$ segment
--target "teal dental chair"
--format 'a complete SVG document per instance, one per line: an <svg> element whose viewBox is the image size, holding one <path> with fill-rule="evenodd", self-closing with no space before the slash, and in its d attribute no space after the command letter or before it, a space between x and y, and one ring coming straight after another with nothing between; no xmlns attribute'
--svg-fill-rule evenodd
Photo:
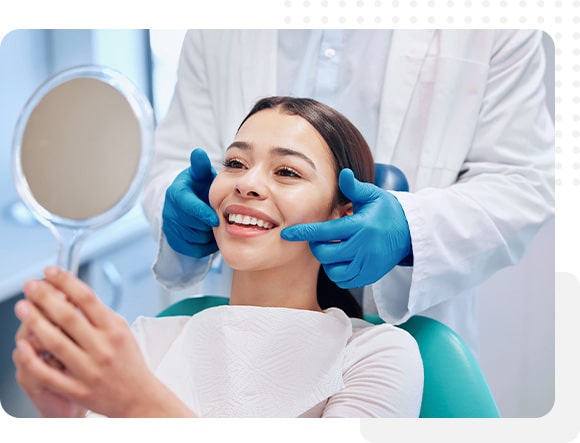
<svg viewBox="0 0 580 443"><path fill-rule="evenodd" d="M423 316L416 316L399 326L409 332L417 340L424 367L424 387L420 418L496 418L500 416L492 394L485 378L473 354L460 337L449 328L437 321ZM225 297L207 295L205 296L183 299L171 305L158 314L157 317L178 316L190 316L207 308L228 304L229 299ZM379 324L383 322L378 316L366 315L364 319L373 324Z"/></svg>
<svg viewBox="0 0 580 443"><path fill-rule="evenodd" d="M471 351L459 336L449 328L436 320L422 316L415 316L399 326L411 334L418 344L424 367L424 386L420 418L498 418L500 415L489 386L476 359ZM183 299L171 305L161 312L158 317L181 315L189 316L211 307L228 304L229 300L224 297L207 295L199 297ZM376 163L375 168L375 184L385 189L409 192L409 186L404 173L394 166ZM365 315L365 320L373 324L379 324L383 322L377 315Z"/></svg>
<svg viewBox="0 0 580 443"><path fill-rule="evenodd" d="M399 326L409 332L417 341L423 361L425 382L420 417L440 418L447 417L500 417L499 412L488 384L474 355L460 337L452 330L438 321L422 316L414 316L405 323ZM375 163L375 184L384 189L409 192L409 185L403 172L392 165ZM383 321L377 316L365 316L368 321L377 324Z"/></svg>

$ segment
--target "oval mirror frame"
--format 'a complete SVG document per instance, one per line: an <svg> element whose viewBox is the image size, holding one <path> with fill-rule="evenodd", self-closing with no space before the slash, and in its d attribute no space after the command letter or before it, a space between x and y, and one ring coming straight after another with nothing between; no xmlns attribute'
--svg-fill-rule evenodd
<svg viewBox="0 0 580 443"><path fill-rule="evenodd" d="M129 79L119 72L108 67L93 65L84 65L65 70L49 78L33 93L23 108L15 127L12 149L12 169L17 192L32 214L55 235L60 246L58 264L75 273L77 266L77 251L81 240L89 233L120 218L133 207L144 185L152 160L154 115L149 101ZM79 183L88 182L88 189L98 191L105 196L95 209L87 207L81 211L60 210L62 202L72 208L83 206L73 199L85 197ZM77 155L70 150L65 153L79 163L62 165L56 154L63 155L62 149L53 156L49 150L61 142L63 136L67 143L79 140L90 147ZM116 170L114 192L109 192L107 180L103 180L107 165ZM91 176L91 169L97 163L102 169L98 181ZM127 153L112 151L111 144L118 146L130 143ZM99 159L99 154L108 150L99 148L99 142L109 150ZM116 154L123 154L127 161L122 163ZM77 186L71 185L73 175L78 181ZM128 124L112 126L118 120ZM88 203L98 200L95 193ZM86 129L77 128L82 124L87 124Z"/></svg>

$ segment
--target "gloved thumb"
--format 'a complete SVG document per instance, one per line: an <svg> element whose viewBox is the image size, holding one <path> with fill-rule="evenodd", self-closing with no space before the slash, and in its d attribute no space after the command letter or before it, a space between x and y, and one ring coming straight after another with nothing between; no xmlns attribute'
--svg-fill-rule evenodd
<svg viewBox="0 0 580 443"><path fill-rule="evenodd" d="M216 175L215 170L211 167L211 162L206 152L202 149L199 148L192 151L190 155L190 172L192 181L191 186L193 193L207 205L209 205L209 190Z"/></svg>
<svg viewBox="0 0 580 443"><path fill-rule="evenodd" d="M203 182L207 182L211 183L216 175L216 173L207 154L203 149L197 148L192 151L190 155L190 169L192 177L194 181Z"/></svg>
<svg viewBox="0 0 580 443"><path fill-rule="evenodd" d="M374 200L380 196L379 188L372 184L363 182L356 179L351 169L345 168L339 173L339 186L344 196L354 203L363 203Z"/></svg>

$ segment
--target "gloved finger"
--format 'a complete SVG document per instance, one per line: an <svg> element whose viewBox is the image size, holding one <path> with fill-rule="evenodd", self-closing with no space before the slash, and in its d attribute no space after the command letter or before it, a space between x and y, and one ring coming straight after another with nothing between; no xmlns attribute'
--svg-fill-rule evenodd
<svg viewBox="0 0 580 443"><path fill-rule="evenodd" d="M177 252L181 254L197 258L202 258L218 250L217 244L214 237L208 233L208 237L200 237L198 233L195 238L187 238L190 233L186 233L181 229L176 229L171 226L164 227L163 231L169 245Z"/></svg>
<svg viewBox="0 0 580 443"><path fill-rule="evenodd" d="M187 188L187 186L182 182L180 181L175 183L167 189L166 200L172 203L167 207L173 207L175 211L179 211L201 221L207 225L215 227L219 225L219 218L213 209L196 195L192 190Z"/></svg>
<svg viewBox="0 0 580 443"><path fill-rule="evenodd" d="M204 205L197 208L192 205L187 207L190 203L181 201L163 208L163 222L169 224L174 224L180 226L184 229L204 231L211 231L213 227L210 223L217 222L219 225L219 219L213 209L202 202L198 202L199 205ZM213 216L218 219L214 221ZM187 196L184 200L188 200Z"/></svg>
<svg viewBox="0 0 580 443"><path fill-rule="evenodd" d="M348 241L322 243L314 242L310 242L310 248L314 256L321 264L326 265L348 262L352 261L356 255L356 249L349 246Z"/></svg>
<svg viewBox="0 0 580 443"><path fill-rule="evenodd" d="M284 240L291 241L330 242L328 241L344 240L348 239L358 231L357 220L356 215L353 215L332 220L307 224L298 224L284 228L281 232L281 236Z"/></svg>
<svg viewBox="0 0 580 443"><path fill-rule="evenodd" d="M334 267L328 271L326 271L329 278L334 281L337 286L343 289L348 289L364 287L367 283L361 278L360 272L355 275L351 275L349 269L349 264L341 264L341 265Z"/></svg>
<svg viewBox="0 0 580 443"><path fill-rule="evenodd" d="M197 148L192 151L190 155L190 170L194 188L197 193L202 192L207 193L212 182L216 175L216 173L207 154L203 149ZM201 194L200 197L204 197Z"/></svg>
<svg viewBox="0 0 580 443"><path fill-rule="evenodd" d="M214 241L215 239L212 231L207 231L191 229L180 229L177 233L182 240L189 244L194 245L199 245L208 244Z"/></svg>
<svg viewBox="0 0 580 443"><path fill-rule="evenodd" d="M338 269L333 270L333 277L336 278L336 283L339 287L347 289L352 288L357 288L373 284L385 275L387 271L381 263L375 261L369 262L363 257L358 256L349 263L346 263L342 269Z"/></svg>
<svg viewBox="0 0 580 443"><path fill-rule="evenodd" d="M347 262L337 263L329 265L323 265L328 278L341 288L346 289L364 286L365 285L357 285L356 281L358 276L361 272L356 272L353 274L354 269L352 260L351 262Z"/></svg>
<svg viewBox="0 0 580 443"><path fill-rule="evenodd" d="M365 203L377 199L380 195L380 188L370 183L361 182L355 178L353 171L345 167L339 174L339 187L342 192L348 199L354 203Z"/></svg>
<svg viewBox="0 0 580 443"><path fill-rule="evenodd" d="M214 253L218 251L217 243L213 239L213 241L206 244L200 244L194 246L196 247L191 247L186 255L196 258L202 258Z"/></svg>
<svg viewBox="0 0 580 443"><path fill-rule="evenodd" d="M212 228L198 221L202 228L198 229L186 226L181 223L169 220L162 224L162 229L166 236L170 237L178 241L185 241L191 244L206 243L214 239L214 236Z"/></svg>
<svg viewBox="0 0 580 443"><path fill-rule="evenodd" d="M365 264L364 257L354 251L354 255L352 259L341 262L336 262L335 264L323 265L328 277L336 283L340 288L352 288L365 286L367 284L364 280L363 272L368 265L368 263Z"/></svg>
<svg viewBox="0 0 580 443"><path fill-rule="evenodd" d="M190 154L190 169L193 179L199 181L211 181L216 177L216 173L207 154L204 150L200 148L195 148Z"/></svg>
<svg viewBox="0 0 580 443"><path fill-rule="evenodd" d="M214 243L206 245L191 245L184 242L178 243L170 242L168 236L167 238L168 242L172 249L178 253L189 257L198 258L203 258L217 251L218 249L217 244Z"/></svg>
<svg viewBox="0 0 580 443"><path fill-rule="evenodd" d="M356 277L360 273L361 263L356 257L351 260L347 261L339 262L329 265L325 265L324 268L328 277L329 278L336 283L349 281Z"/></svg>
<svg viewBox="0 0 580 443"><path fill-rule="evenodd" d="M195 194L205 205L186 211L191 214L195 214L194 210L202 211L204 213L199 213L199 217L211 226L217 226L219 222L218 218L214 211L209 207L209 190L216 175L216 173L206 152L202 149L193 149L190 155L190 170L192 182L191 187ZM183 204L189 204L185 200Z"/></svg>
<svg viewBox="0 0 580 443"><path fill-rule="evenodd" d="M219 218L216 212L207 204L200 200L193 194L183 194L180 203L181 209L187 214L199 220L212 227L217 227L219 224Z"/></svg>

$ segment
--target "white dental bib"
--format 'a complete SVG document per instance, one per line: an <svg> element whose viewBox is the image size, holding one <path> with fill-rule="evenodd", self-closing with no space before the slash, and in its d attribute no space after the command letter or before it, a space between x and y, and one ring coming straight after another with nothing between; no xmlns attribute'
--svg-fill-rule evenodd
<svg viewBox="0 0 580 443"><path fill-rule="evenodd" d="M161 334L168 321L182 321L183 323L156 367L152 368L157 377L188 405L195 413L203 417L297 417L343 388L342 376L345 347L352 334L352 322L341 310L330 308L323 313L297 309L242 306L220 306L205 310L186 320L182 317L151 319L140 319L139 329L146 328L147 341L153 342L157 328ZM149 343L141 343L147 355Z"/></svg>

